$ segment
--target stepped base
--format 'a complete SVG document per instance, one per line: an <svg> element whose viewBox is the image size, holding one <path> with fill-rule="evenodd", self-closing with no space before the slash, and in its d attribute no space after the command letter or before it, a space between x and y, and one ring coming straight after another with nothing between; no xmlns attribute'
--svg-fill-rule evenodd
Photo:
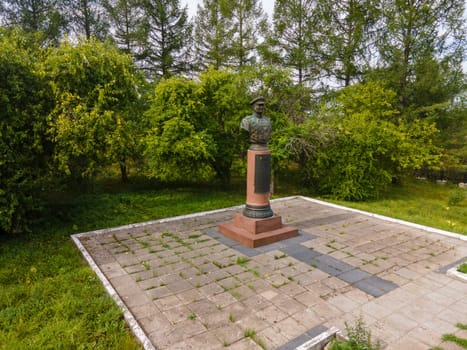
<svg viewBox="0 0 467 350"><path fill-rule="evenodd" d="M269 218L259 219L250 218L243 215L244 214L237 213L233 221L230 221L219 225L219 230L223 235L240 243L250 248L254 248L266 245L290 238L294 237L298 235L298 229L290 226L283 226L281 216L274 216Z"/></svg>

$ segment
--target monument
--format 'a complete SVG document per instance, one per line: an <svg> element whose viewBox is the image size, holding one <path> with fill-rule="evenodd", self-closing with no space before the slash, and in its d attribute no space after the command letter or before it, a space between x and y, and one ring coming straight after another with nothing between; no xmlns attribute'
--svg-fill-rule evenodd
<svg viewBox="0 0 467 350"><path fill-rule="evenodd" d="M245 208L242 213L237 213L232 221L219 225L219 231L224 235L250 248L254 248L297 236L299 232L297 228L283 225L281 216L275 215L271 208L269 199L270 195L271 171L271 151L267 148L272 129L269 117L263 115L265 107L265 97L257 97L250 102L253 109L253 114L244 118L240 125L241 131L247 135L250 146L248 150L247 161L247 191Z"/></svg>

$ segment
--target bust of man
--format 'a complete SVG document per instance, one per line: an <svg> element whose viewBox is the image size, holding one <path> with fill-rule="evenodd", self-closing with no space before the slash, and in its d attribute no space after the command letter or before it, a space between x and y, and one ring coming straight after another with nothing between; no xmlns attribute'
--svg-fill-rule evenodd
<svg viewBox="0 0 467 350"><path fill-rule="evenodd" d="M249 137L250 148L262 148L266 147L269 140L272 129L269 117L263 115L265 107L265 97L258 97L249 102L253 109L253 114L244 118L241 122L240 127L248 133Z"/></svg>

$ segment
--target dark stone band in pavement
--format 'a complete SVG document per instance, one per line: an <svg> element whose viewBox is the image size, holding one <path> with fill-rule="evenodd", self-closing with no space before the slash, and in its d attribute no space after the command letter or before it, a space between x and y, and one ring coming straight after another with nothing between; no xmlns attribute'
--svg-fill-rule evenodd
<svg viewBox="0 0 467 350"><path fill-rule="evenodd" d="M210 228L203 231L208 235L229 247L249 257L250 257L276 250L279 250L296 259L344 281L350 284L366 293L375 297L379 297L397 288L397 284L372 275L353 266L328 255L316 252L300 244L317 237L314 235L303 231L299 231L299 236L258 248L248 248L224 236L215 228ZM342 215L333 215L333 222L345 218L349 218L348 214Z"/></svg>

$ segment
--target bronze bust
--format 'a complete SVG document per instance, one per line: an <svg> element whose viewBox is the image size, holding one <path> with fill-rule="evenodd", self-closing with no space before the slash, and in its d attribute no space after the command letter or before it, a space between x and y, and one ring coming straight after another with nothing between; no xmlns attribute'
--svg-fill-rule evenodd
<svg viewBox="0 0 467 350"><path fill-rule="evenodd" d="M244 118L241 122L240 127L248 133L249 137L250 148L258 149L262 148L266 148L271 134L272 128L269 117L263 115L265 107L265 97L257 97L250 102L250 104L253 108L254 114Z"/></svg>

